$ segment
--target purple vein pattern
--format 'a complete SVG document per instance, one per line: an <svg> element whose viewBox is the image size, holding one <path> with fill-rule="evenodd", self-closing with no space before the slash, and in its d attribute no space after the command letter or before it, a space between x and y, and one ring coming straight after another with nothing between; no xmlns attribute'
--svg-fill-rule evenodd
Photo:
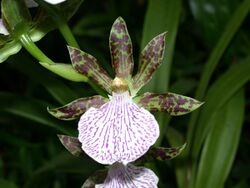
<svg viewBox="0 0 250 188"><path fill-rule="evenodd" d="M96 185L95 187L98 188L125 188L123 187L130 188L157 188L158 178L151 170L143 167L137 167L131 164L129 164L125 166L120 163L116 163L109 167L109 170L108 175L103 184Z"/></svg>
<svg viewBox="0 0 250 188"><path fill-rule="evenodd" d="M159 127L157 122L152 114L143 108L138 107L132 100L128 92L126 92L119 94L113 93L112 97L110 97L110 101L102 106L98 109L94 108L90 108L81 118L78 125L79 134L78 139L82 144L82 148L85 152L87 154L101 164L112 164L116 162L121 162L124 164L134 161L146 153L150 146L154 144L159 135Z"/></svg>

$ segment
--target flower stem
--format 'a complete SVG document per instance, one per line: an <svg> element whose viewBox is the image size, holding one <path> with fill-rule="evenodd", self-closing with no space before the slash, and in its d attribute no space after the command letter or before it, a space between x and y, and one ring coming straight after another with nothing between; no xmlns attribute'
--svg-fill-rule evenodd
<svg viewBox="0 0 250 188"><path fill-rule="evenodd" d="M69 45L73 47L80 48L71 30L66 22L67 21L60 20L60 24L58 24L58 28L62 35Z"/></svg>
<svg viewBox="0 0 250 188"><path fill-rule="evenodd" d="M36 45L31 39L29 35L27 34L22 34L19 38L20 41L23 47L35 58L41 62L46 63L52 65L50 64L54 64L54 62L43 53Z"/></svg>
<svg viewBox="0 0 250 188"><path fill-rule="evenodd" d="M65 19L62 15L62 13L56 6L52 6L45 2L41 0L36 0L47 12L48 14L54 22L58 28L63 37L69 45L73 47L80 48L71 30L68 25L66 20Z"/></svg>

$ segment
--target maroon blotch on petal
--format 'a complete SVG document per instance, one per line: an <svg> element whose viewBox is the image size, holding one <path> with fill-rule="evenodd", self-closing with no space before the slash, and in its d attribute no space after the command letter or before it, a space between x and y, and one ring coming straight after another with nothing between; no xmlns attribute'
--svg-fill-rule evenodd
<svg viewBox="0 0 250 188"><path fill-rule="evenodd" d="M91 107L98 108L100 107L108 101L108 99L98 95L95 96L83 98L80 98L71 102L72 103L67 104L64 106L58 108L50 109L48 107L48 112L55 117L62 120L72 120L77 118L85 112Z"/></svg>
<svg viewBox="0 0 250 188"><path fill-rule="evenodd" d="M80 50L76 48L68 46L68 48L73 66L76 71L84 75L93 80L97 84L103 88L109 93L111 93L111 84L112 80L108 74L99 64L99 63L96 58L95 58L91 55Z"/></svg>
<svg viewBox="0 0 250 188"><path fill-rule="evenodd" d="M156 111L166 111L170 113L170 115L182 115L190 112L196 109L202 105L203 103L192 98L173 93L158 94L154 93L148 93L150 92L146 93L145 93L141 96L139 96L134 99L136 103L140 106L145 108L153 112Z"/></svg>
<svg viewBox="0 0 250 188"><path fill-rule="evenodd" d="M58 135L59 139L64 146L72 155L79 156L83 155L84 153L81 148L81 144L78 139L78 138L65 135Z"/></svg>
<svg viewBox="0 0 250 188"><path fill-rule="evenodd" d="M146 46L142 52L140 56L138 73L133 77L133 89L137 91L151 80L152 76L155 71L161 64L163 60L164 51L165 47L165 40L166 32L165 32L161 34L152 39Z"/></svg>
<svg viewBox="0 0 250 188"><path fill-rule="evenodd" d="M112 27L109 40L111 56L112 61L112 65L115 71L117 77L121 78L126 79L130 77L132 73L134 64L133 60L132 43L129 35L127 29L125 21L120 17L118 18L117 18Z"/></svg>

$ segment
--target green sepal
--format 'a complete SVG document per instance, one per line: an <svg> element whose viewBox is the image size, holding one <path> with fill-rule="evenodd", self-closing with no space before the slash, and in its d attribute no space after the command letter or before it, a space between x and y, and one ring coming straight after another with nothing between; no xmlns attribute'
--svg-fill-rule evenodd
<svg viewBox="0 0 250 188"><path fill-rule="evenodd" d="M147 153L137 160L135 162L136 165L141 164L147 163L148 162L152 162L156 160L164 161L166 160L170 160L176 157L183 151L186 146L186 143L182 145L183 146L167 148L163 147L151 147L148 151Z"/></svg>
<svg viewBox="0 0 250 188"><path fill-rule="evenodd" d="M51 64L39 62L42 66L56 74L68 80L70 80L76 82L87 82L88 80L89 79L85 76L79 73L73 68L71 64L65 64L61 63Z"/></svg>
<svg viewBox="0 0 250 188"><path fill-rule="evenodd" d="M105 180L106 177L108 173L108 169L102 169L104 170L99 170L97 171L87 179L84 183L81 188L93 188L98 184L102 184Z"/></svg>
<svg viewBox="0 0 250 188"><path fill-rule="evenodd" d="M152 112L161 111L167 111L170 115L174 116L183 115L188 113L200 107L200 106L204 103L199 101L192 98L177 94L168 92L168 93L163 94L159 94L147 92L142 95L135 98L134 97L134 102L139 106L144 108Z"/></svg>
<svg viewBox="0 0 250 188"><path fill-rule="evenodd" d="M73 101L72 102L61 107L52 109L48 108L48 112L55 117L62 120L72 120L77 118L80 116L90 108L92 107L97 108L98 108L104 104L109 100L99 95L97 95L95 96L83 98L80 98Z"/></svg>
<svg viewBox="0 0 250 188"><path fill-rule="evenodd" d="M108 74L99 64L96 58L91 55L80 50L76 48L68 46L68 48L72 64L75 70L80 73L86 76L92 80L98 85L100 86L104 89L109 93L111 93L112 92L111 87L112 80Z"/></svg>
<svg viewBox="0 0 250 188"><path fill-rule="evenodd" d="M20 36L21 34L26 33L29 29L29 25L31 21L31 16L28 9L25 4L24 0L2 0L1 4L2 10L2 17L4 20L6 24L8 31L16 37Z"/></svg>
<svg viewBox="0 0 250 188"><path fill-rule="evenodd" d="M133 59L133 53L132 44L127 28L125 21L120 17L118 17L113 24L111 30L109 40L110 53L111 53L112 66L115 71L116 77L122 78L124 79L128 79L131 77L133 69L134 64Z"/></svg>
<svg viewBox="0 0 250 188"><path fill-rule="evenodd" d="M146 46L143 50L140 55L139 62L139 66L138 73L133 77L133 81L132 85L133 85L132 95L136 94L140 89L152 79L153 74L162 63L163 62L163 58L165 46L165 40L166 32L160 34L152 39Z"/></svg>
<svg viewBox="0 0 250 188"><path fill-rule="evenodd" d="M84 155L84 153L82 149L81 148L81 144L78 139L77 137L73 137L65 135L58 135L58 137L60 141L67 150L73 155L78 157Z"/></svg>

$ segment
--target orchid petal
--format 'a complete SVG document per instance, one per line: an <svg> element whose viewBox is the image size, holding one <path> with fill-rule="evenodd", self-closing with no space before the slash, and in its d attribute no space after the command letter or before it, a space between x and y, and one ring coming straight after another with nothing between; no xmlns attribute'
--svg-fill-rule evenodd
<svg viewBox="0 0 250 188"><path fill-rule="evenodd" d="M161 34L152 39L143 50L141 53L139 62L140 64L138 73L133 77L133 86L134 93L137 93L137 91L151 80L153 74L158 67L162 64L165 46L165 40L166 32L165 32Z"/></svg>
<svg viewBox="0 0 250 188"><path fill-rule="evenodd" d="M131 78L130 77L132 73L134 63L133 60L132 43L128 32L127 29L125 21L120 17L118 17L114 23L111 30L109 41L111 56L112 61L112 65L115 71L117 77L125 79Z"/></svg>
<svg viewBox="0 0 250 188"><path fill-rule="evenodd" d="M95 58L89 54L86 53L76 48L68 46L68 48L70 55L73 67L75 68L75 70L84 75L88 77L94 81L100 86L104 88L108 93L111 93L111 86L112 80L109 76L107 72L101 67L100 66L96 58Z"/></svg>
<svg viewBox="0 0 250 188"><path fill-rule="evenodd" d="M45 0L43 1L47 2L51 4L55 4L53 5L61 3L67 0Z"/></svg>
<svg viewBox="0 0 250 188"><path fill-rule="evenodd" d="M151 147L145 155L144 155L139 159L135 161L135 164L143 164L148 162L152 162L156 160L158 160L163 161L172 159L176 157L183 151L186 146L186 143L182 145L183 146L169 148L161 147Z"/></svg>
<svg viewBox="0 0 250 188"><path fill-rule="evenodd" d="M159 180L158 178L153 171L144 167L137 167L131 164L126 165L126 166L120 163L116 163L109 167L108 175L103 184L96 185L95 187L98 188L125 188L123 187L130 188L136 188L134 187L143 188L157 188L157 184Z"/></svg>
<svg viewBox="0 0 250 188"><path fill-rule="evenodd" d="M81 144L78 139L77 137L73 137L65 135L58 135L60 141L64 146L72 155L79 156L83 155L84 153L81 148Z"/></svg>
<svg viewBox="0 0 250 188"><path fill-rule="evenodd" d="M105 103L109 100L108 99L98 95L96 96L94 96L86 98L80 98L64 106L58 108L50 109L48 107L48 112L55 117L62 120L72 120L77 118L81 115L87 110L91 107L99 108L100 107Z"/></svg>
<svg viewBox="0 0 250 188"><path fill-rule="evenodd" d="M151 111L166 111L171 115L176 116L185 114L190 112L196 109L202 105L203 103L199 101L192 98L181 95L180 95L173 93L158 94L152 93L146 92L148 93L145 93L141 96L136 97L134 100L138 105L138 106L143 107L148 110Z"/></svg>
<svg viewBox="0 0 250 188"><path fill-rule="evenodd" d="M9 35L9 33L5 26L3 22L3 19L0 19L0 34L7 35Z"/></svg>
<svg viewBox="0 0 250 188"><path fill-rule="evenodd" d="M104 164L112 164L117 161L125 164L135 160L143 155L156 141L159 135L159 127L157 122L152 114L143 108L139 108L132 100L127 91L122 94L113 94L109 102L105 104L98 109L94 108L90 108L81 118L78 125L79 134L78 138L82 145L82 149L91 157L98 162Z"/></svg>

